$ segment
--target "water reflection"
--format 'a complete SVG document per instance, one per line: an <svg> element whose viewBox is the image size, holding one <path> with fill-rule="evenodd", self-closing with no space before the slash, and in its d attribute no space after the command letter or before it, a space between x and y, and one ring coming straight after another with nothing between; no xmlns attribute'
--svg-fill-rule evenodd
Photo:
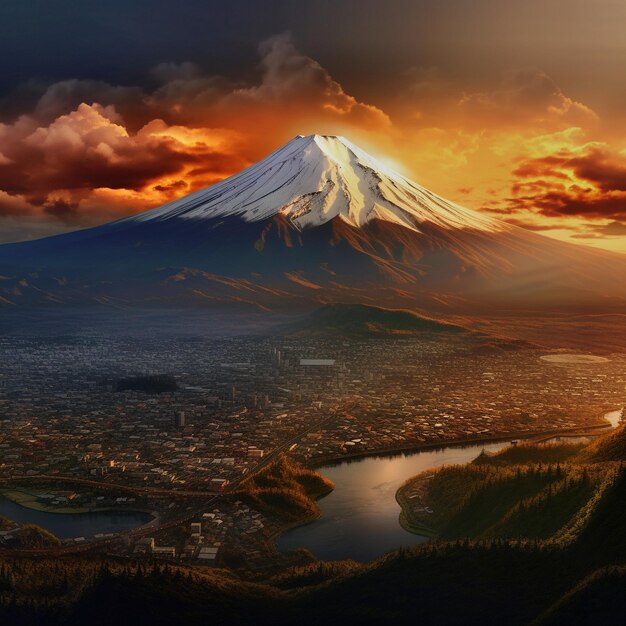
<svg viewBox="0 0 626 626"><path fill-rule="evenodd" d="M370 560L401 546L408 546L423 542L428 539L405 531L398 523L400 508L395 499L396 490L410 477L420 472L446 464L468 463L483 451L493 452L508 446L508 441L490 444L426 451L388 457L373 457L349 461L320 468L321 472L335 483L335 490L319 502L322 513L320 518L311 524L293 529L279 538L278 545L281 550L307 547L320 559L353 559L361 561Z"/></svg>
<svg viewBox="0 0 626 626"><path fill-rule="evenodd" d="M391 550L424 542L429 539L405 531L399 524L400 507L395 499L396 490L408 479L421 472L448 464L465 464L476 458L482 451L495 452L509 445L509 441L483 445L463 446L384 457L369 457L321 467L320 471L335 483L335 490L320 501L321 515L319 519L310 524L293 529L281 536L277 542L280 550L286 550L305 547L312 551L315 556L323 560L348 559L366 561L376 558ZM614 428L620 423L622 410L615 410L604 415ZM563 437L561 443L580 443L588 441L588 437L572 438ZM554 443L554 438L544 443Z"/></svg>

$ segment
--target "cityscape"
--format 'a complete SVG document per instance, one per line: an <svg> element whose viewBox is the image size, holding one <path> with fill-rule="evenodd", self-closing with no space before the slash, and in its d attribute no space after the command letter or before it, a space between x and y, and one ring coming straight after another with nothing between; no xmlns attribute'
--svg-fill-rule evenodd
<svg viewBox="0 0 626 626"><path fill-rule="evenodd" d="M135 518L117 520L122 529L65 538L59 548L42 548L42 552L91 550L128 556L220 564L234 552L245 551L248 566L271 567L294 558L280 553L274 542L285 524L248 504L241 486L250 473L257 473L284 453L299 463L313 467L344 459L375 454L395 454L445 446L558 435L602 432L608 425L602 414L622 403L626 380L626 357L619 355L582 364L545 360L545 350L527 347L508 351L492 347L486 353L480 337L439 336L344 339L297 336L272 337L140 339L82 338L1 338L0 404L2 411L0 482L5 498L43 511L88 512L145 512L139 527L132 526ZM0 536L2 550L18 544L19 528L5 528ZM120 389L120 381L153 381L156 391Z"/></svg>

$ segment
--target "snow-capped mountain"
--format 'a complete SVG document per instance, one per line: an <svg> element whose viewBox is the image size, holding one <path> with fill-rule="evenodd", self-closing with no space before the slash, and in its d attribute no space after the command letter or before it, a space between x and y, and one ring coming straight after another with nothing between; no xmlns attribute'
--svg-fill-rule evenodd
<svg viewBox="0 0 626 626"><path fill-rule="evenodd" d="M256 164L223 181L155 209L102 226L32 242L0 246L0 304L80 304L153 305L190 304L261 309L305 308L335 301L439 311L488 311L543 307L623 311L626 294L626 256L559 242L505 223L452 203L402 176L340 136L298 136Z"/></svg>
<svg viewBox="0 0 626 626"><path fill-rule="evenodd" d="M471 228L479 230L501 230L504 224L442 198L393 171L343 137L318 135L304 136L300 135L264 159L241 172L207 188L130 219L138 221L178 218L203 220L231 215L239 216L248 223L282 215L298 230L319 226L337 217L354 227L361 227L372 220L377 219L396 224L418 232L420 222L430 222L444 228Z"/></svg>

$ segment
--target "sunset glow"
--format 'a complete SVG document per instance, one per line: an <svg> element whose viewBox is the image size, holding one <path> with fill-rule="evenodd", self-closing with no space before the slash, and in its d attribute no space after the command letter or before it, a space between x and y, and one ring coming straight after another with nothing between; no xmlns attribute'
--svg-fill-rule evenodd
<svg viewBox="0 0 626 626"><path fill-rule="evenodd" d="M459 203L553 237L626 252L626 133L621 117L616 117L615 99L599 99L583 78L590 68L583 66L577 82L574 68L551 59L542 65L530 48L519 51L517 64L510 61L511 51L493 34L493 47L507 49L499 66L491 62L459 78L459 69L469 62L460 51L454 60L432 50L427 59L407 52L389 85L374 66L370 80L363 82L363 67L319 60L302 27L256 39L257 51L239 62L237 72L218 72L209 61L154 59L153 67L132 82L112 74L105 80L93 80L83 72L38 83L34 97L24 98L24 85L15 80L6 98L6 112L0 116L0 206L3 241L19 240L96 224L154 207L220 180L258 160L297 134L342 134L423 185ZM610 19L604 13L589 24L575 23L576 31L594 39L586 44L597 51L596 21ZM468 56L479 55L478 37L466 43ZM448 16L437 28L457 28L459 17ZM573 41L559 40L559 51L572 50ZM419 20L419 10L410 10L407 20ZM509 20L502 12L495 20Z"/></svg>
<svg viewBox="0 0 626 626"><path fill-rule="evenodd" d="M0 626L231 626L608 626L626 623L626 522L626 2L613 0L113 0L1 0L0 16Z"/></svg>

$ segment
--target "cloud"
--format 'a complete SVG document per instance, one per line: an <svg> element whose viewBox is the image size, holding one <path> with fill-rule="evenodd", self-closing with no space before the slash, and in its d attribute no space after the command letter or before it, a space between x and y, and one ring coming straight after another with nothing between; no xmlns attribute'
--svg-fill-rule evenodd
<svg viewBox="0 0 626 626"><path fill-rule="evenodd" d="M582 103L576 101L565 94L552 78L539 69L516 69L505 72L498 87L491 91L465 93L457 104L465 119L466 123L478 125L486 122L491 126L495 125L514 126L522 124L547 125L555 125L563 127L594 125L598 118L594 111Z"/></svg>
<svg viewBox="0 0 626 626"><path fill-rule="evenodd" d="M160 120L152 120L135 132L130 131L113 106L81 103L76 109L58 117L48 125L39 125L34 117L24 116L11 125L0 125L0 141L5 159L0 162L0 215L40 215L42 219L58 220L68 224L83 225L142 210L166 201L183 192L210 184L249 164L236 153L238 134L227 129L194 128L171 126ZM125 211L116 204L114 209L105 202L91 202L101 189L139 194L144 198L142 203L131 202Z"/></svg>
<svg viewBox="0 0 626 626"><path fill-rule="evenodd" d="M187 190L189 186L188 183L183 180L177 180L165 185L161 184L156 185L152 188L156 191L164 192L179 191L183 191Z"/></svg>
<svg viewBox="0 0 626 626"><path fill-rule="evenodd" d="M157 179L181 173L187 165L196 166L212 159L222 171L242 164L237 158L226 159L225 155L212 149L212 145L223 131L206 129L179 129L167 125L160 120L153 120L134 133L129 132L114 107L82 103L73 111L59 117L47 126L37 126L35 120L22 118L13 126L0 126L0 143L9 162L4 165L0 164L0 190L27 195L45 195L54 190L89 190L100 187L116 189L140 189ZM224 161L229 164L224 169Z"/></svg>
<svg viewBox="0 0 626 626"><path fill-rule="evenodd" d="M28 112L0 126L0 216L21 215L77 226L88 225L155 206L224 178L254 162L297 133L318 132L339 133L348 128L366 133L388 131L392 122L383 111L348 94L322 65L299 51L287 33L260 43L257 80L243 81L207 74L196 64L163 62L151 70L152 91L140 86L119 86L100 81L71 79L58 82L40 91L40 96Z"/></svg>
<svg viewBox="0 0 626 626"><path fill-rule="evenodd" d="M589 223L585 223L581 225L577 232L575 232L569 236L575 240L580 240L587 244L596 244L600 242L606 246L610 242L617 242L622 241L626 235L626 223L614 221L599 224Z"/></svg>
<svg viewBox="0 0 626 626"><path fill-rule="evenodd" d="M588 153L566 160L561 166L565 168L571 168L578 178L591 182L599 189L606 192L619 191L626 191L626 155L620 155L596 148L591 148Z"/></svg>
<svg viewBox="0 0 626 626"><path fill-rule="evenodd" d="M262 78L259 84L251 87L235 90L223 100L222 105L229 106L256 105L271 106L280 105L288 108L305 106L307 111L314 111L324 116L359 125L368 124L377 129L390 126L390 119L382 110L372 105L361 102L345 92L341 85L316 61L298 51L288 33L266 39L260 46Z"/></svg>
<svg viewBox="0 0 626 626"><path fill-rule="evenodd" d="M38 100L31 115L41 124L49 124L59 117L77 108L81 104L87 102L91 103L95 102L100 103L104 106L112 106L127 123L138 121L141 125L142 111L145 107L145 100L146 96L142 88L135 86L116 86L102 81L70 79L61 81L48 86Z"/></svg>
<svg viewBox="0 0 626 626"><path fill-rule="evenodd" d="M626 236L626 223L612 221L607 224L598 226L598 225L593 226L594 230L599 233L606 236Z"/></svg>
<svg viewBox="0 0 626 626"><path fill-rule="evenodd" d="M392 125L388 115L376 106L362 102L346 92L324 67L298 50L289 34L285 33L265 40L259 46L258 80L247 82L236 81L219 76L204 74L196 65L188 63L181 64L165 63L154 68L152 73L162 84L146 99L152 111L170 122L187 123L203 123L208 119L219 126L235 126L241 130L258 132L260 123L268 131L308 125L313 121L318 125L326 125L330 132L347 127L375 130L387 129Z"/></svg>
<svg viewBox="0 0 626 626"><path fill-rule="evenodd" d="M510 208L517 210L530 210L548 217L559 217L563 216L621 220L626 220L626 156L595 143L591 143L575 149L563 149L555 153L523 161L513 172L516 179L512 186L513 195L508 201Z"/></svg>

